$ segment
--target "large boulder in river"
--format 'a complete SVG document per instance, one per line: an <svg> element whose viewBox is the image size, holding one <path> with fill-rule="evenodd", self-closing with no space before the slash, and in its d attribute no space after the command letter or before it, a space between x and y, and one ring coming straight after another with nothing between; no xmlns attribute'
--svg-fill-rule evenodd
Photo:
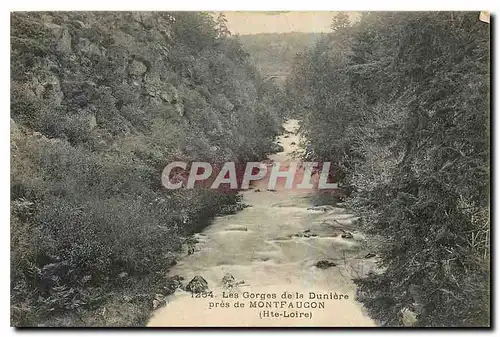
<svg viewBox="0 0 500 337"><path fill-rule="evenodd" d="M189 283L186 287L186 290L191 292L194 293L200 293L204 292L208 290L208 284L206 280L203 277L199 276L195 276Z"/></svg>
<svg viewBox="0 0 500 337"><path fill-rule="evenodd" d="M323 269L325 269L336 266L337 264L331 261L327 260L321 260L317 262L315 266L318 268Z"/></svg>

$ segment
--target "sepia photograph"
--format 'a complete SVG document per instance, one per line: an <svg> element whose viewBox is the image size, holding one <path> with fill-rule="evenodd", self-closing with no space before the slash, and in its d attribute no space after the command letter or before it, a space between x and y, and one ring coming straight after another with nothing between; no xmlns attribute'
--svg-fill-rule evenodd
<svg viewBox="0 0 500 337"><path fill-rule="evenodd" d="M10 326L17 328L119 327L168 328L216 327L221 328L293 327L338 328L492 328L491 183L491 27L489 11L469 11L10 11Z"/></svg>

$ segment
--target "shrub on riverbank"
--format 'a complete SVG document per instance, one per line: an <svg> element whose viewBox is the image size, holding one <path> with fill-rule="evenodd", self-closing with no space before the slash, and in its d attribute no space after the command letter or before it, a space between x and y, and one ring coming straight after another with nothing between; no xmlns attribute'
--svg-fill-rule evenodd
<svg viewBox="0 0 500 337"><path fill-rule="evenodd" d="M401 313L409 309L417 315L417 326L489 326L490 320L489 167L490 150L489 137L489 25L478 19L479 13L364 13L359 23L337 25L334 32L298 58L288 85L300 113L306 112L303 130L307 139L307 160L334 161L339 170L338 181L354 190L348 204L359 213L366 231L380 238L378 251L384 273L355 280L364 295L361 299L370 313L380 324L390 326L402 324Z"/></svg>
<svg viewBox="0 0 500 337"><path fill-rule="evenodd" d="M212 162L260 160L272 151L272 143L282 124L269 96L258 97L259 75L249 62L237 39L229 36L223 19L216 20L208 13L41 12L36 13L13 13L11 28L12 54L11 75L11 285L12 324L18 326L37 325L60 313L81 312L101 307L105 295L126 286L128 277L136 280L165 271L172 264L185 236L207 225L209 219L239 201L238 195L204 189L168 191L161 186L161 171L172 160Z"/></svg>

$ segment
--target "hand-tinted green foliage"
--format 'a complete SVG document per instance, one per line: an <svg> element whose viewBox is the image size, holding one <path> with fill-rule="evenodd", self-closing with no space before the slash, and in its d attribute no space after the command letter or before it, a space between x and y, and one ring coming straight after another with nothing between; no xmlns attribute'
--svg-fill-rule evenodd
<svg viewBox="0 0 500 337"><path fill-rule="evenodd" d="M335 161L341 170L338 179L353 190L349 203L360 215L366 230L376 237L383 272L355 280L364 296L360 298L374 318L385 326L402 325L401 312L408 309L417 314L417 326L486 326L490 324L489 264L490 260L489 241L489 159L490 155L489 132L489 25L478 20L479 13L436 13L365 13L357 24L338 29L299 57L287 84L297 112L305 116L303 129L308 139L307 159Z"/></svg>
<svg viewBox="0 0 500 337"><path fill-rule="evenodd" d="M272 150L272 142L280 128L281 122L269 93L257 94L261 77L250 63L238 40L230 36L223 17L216 18L209 13L47 12L45 13L12 13L11 114L12 252L12 324L31 325L41 322L53 313L88 307L96 303L103 293L122 284L125 273L129 277L164 272L174 261L172 253L179 250L184 236L207 225L208 220L239 200L237 195L202 189L168 191L161 186L161 171L172 160L221 162L228 161L261 160Z"/></svg>

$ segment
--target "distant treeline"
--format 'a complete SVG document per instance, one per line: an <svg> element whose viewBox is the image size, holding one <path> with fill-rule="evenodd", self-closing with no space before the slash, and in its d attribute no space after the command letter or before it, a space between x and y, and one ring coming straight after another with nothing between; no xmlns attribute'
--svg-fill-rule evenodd
<svg viewBox="0 0 500 337"><path fill-rule="evenodd" d="M11 301L13 325L126 325L143 324L151 310L155 293L167 295L164 276L188 234L207 225L211 217L237 208L238 195L206 189L166 190L161 184L161 171L171 161L206 161L211 163L259 161L275 150L274 138L280 131L282 122L271 96L260 88L260 76L237 40L229 35L224 16L216 17L208 13L124 12L18 12L11 15ZM146 278L157 278L158 282L141 286L118 301L115 310L102 304L113 299L115 292ZM54 320L64 313L66 320ZM272 83L265 87L272 91Z"/></svg>
<svg viewBox="0 0 500 337"><path fill-rule="evenodd" d="M353 24L340 15L333 21L333 31L295 59L293 69L286 86L290 108L303 119L302 131L306 134L307 160L336 162L339 183L352 192L347 204L361 216L360 224L364 230L373 235L374 249L381 259L381 273L357 279L360 292L359 300L364 303L372 317L385 326L402 325L404 313L414 312L417 326L488 326L490 322L490 226L489 218L490 196L490 25L479 20L479 12L395 13L364 13L359 22Z"/></svg>
<svg viewBox="0 0 500 337"><path fill-rule="evenodd" d="M243 35L239 37L245 51L249 53L252 59L260 72L263 76L276 75L281 75L286 76L291 71L294 58L297 54L302 52L305 48L314 46L315 42L323 35L320 33L312 33L292 32L290 33L265 33L250 35Z"/></svg>

